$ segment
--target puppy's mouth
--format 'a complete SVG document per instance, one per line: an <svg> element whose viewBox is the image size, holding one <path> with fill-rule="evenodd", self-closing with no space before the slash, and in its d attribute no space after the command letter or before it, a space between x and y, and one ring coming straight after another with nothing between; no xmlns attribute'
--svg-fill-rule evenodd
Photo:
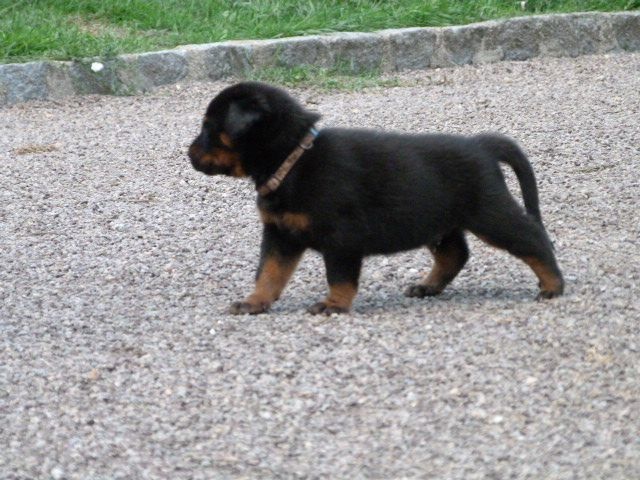
<svg viewBox="0 0 640 480"><path fill-rule="evenodd" d="M227 168L215 166L212 162L207 161L202 158L204 157L197 157L189 155L193 168L198 171L208 175L230 175L231 168Z"/></svg>
<svg viewBox="0 0 640 480"><path fill-rule="evenodd" d="M211 152L206 152L198 145L194 144L189 147L188 155L194 169L208 175L225 175L237 177L244 177L246 174L240 163L238 155L223 150L215 149Z"/></svg>

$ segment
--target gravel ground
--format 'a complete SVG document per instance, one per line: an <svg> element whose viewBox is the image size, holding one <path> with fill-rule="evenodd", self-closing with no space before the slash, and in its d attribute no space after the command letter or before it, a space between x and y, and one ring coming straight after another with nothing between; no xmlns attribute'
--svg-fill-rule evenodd
<svg viewBox="0 0 640 480"><path fill-rule="evenodd" d="M404 299L401 290L429 266L430 256L420 250L366 261L361 290L351 315L327 317L306 315L304 308L323 296L325 286L319 255L308 253L283 298L269 314L256 317L226 315L227 306L250 291L257 257L260 232L252 185L240 180L206 177L192 170L184 154L208 102L224 83L174 86L143 97L82 97L59 102L29 103L0 111L0 479L275 478L640 479L640 255L637 248L640 231L640 53L476 66L404 74L399 87L353 93L300 90L294 94L324 115L324 124L403 130L461 132L500 131L517 138L530 157L538 175L543 214L567 281L567 295L551 302L535 303L536 279L525 265L472 239L470 264L439 299Z"/></svg>

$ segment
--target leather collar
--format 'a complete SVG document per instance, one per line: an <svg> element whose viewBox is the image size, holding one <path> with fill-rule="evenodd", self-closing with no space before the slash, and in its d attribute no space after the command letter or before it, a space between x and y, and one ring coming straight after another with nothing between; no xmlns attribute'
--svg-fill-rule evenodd
<svg viewBox="0 0 640 480"><path fill-rule="evenodd" d="M303 138L298 145L286 158L277 170L267 181L257 188L259 195L263 197L277 190L282 182L298 160L302 156L304 152L312 148L315 139L319 133L313 126Z"/></svg>

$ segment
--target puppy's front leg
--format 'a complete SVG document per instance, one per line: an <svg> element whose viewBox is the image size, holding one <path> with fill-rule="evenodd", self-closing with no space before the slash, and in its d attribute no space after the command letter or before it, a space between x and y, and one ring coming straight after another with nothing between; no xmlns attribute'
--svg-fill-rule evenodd
<svg viewBox="0 0 640 480"><path fill-rule="evenodd" d="M309 313L316 314L323 313L327 315L334 313L344 313L348 312L357 293L358 284L362 262L362 255L356 254L348 254L333 252L325 252L323 256L326 268L327 278L329 286L329 293L326 299L313 305L308 309Z"/></svg>
<svg viewBox="0 0 640 480"><path fill-rule="evenodd" d="M273 302L278 299L281 293L294 271L305 249L285 232L272 225L265 225L262 238L260 263L256 275L256 281L254 292L243 301L232 303L229 313L236 314L256 314L266 312Z"/></svg>

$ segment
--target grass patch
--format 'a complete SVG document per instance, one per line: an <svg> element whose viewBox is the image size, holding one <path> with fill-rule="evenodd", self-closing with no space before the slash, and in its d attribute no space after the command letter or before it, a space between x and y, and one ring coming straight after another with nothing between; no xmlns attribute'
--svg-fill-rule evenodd
<svg viewBox="0 0 640 480"><path fill-rule="evenodd" d="M355 71L345 66L339 66L331 68L325 68L305 65L293 67L270 67L250 72L245 79L260 81L290 87L298 87L302 86L316 88L322 90L333 90L356 91L373 87L393 87L402 85L397 77L382 74L379 70Z"/></svg>
<svg viewBox="0 0 640 480"><path fill-rule="evenodd" d="M31 0L0 0L0 63L20 62L39 59L65 60L171 48L182 44L205 43L234 39L273 38L340 31L365 31L414 26L443 26L530 14L582 11L614 11L640 9L640 0L526 0L522 9L522 2L513 0L196 0Z"/></svg>

